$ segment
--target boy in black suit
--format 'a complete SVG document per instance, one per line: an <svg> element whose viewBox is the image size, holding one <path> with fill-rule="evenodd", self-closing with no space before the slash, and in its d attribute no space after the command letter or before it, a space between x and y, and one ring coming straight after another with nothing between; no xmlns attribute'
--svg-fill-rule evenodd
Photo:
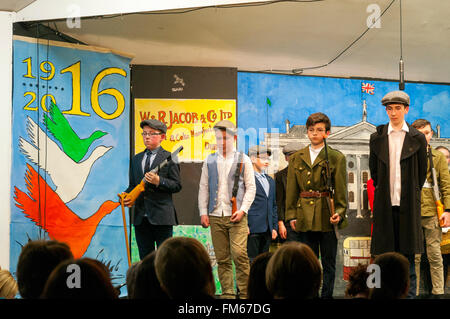
<svg viewBox="0 0 450 319"><path fill-rule="evenodd" d="M148 254L155 250L155 243L158 248L165 239L172 237L173 225L177 225L177 220L175 208L172 199L172 194L181 191L180 174L180 169L175 159L171 158L171 153L165 150L161 147L161 143L166 137L167 128L165 124L155 119L141 121L140 125L143 131L142 134L144 143L146 150L134 156L131 162L129 180L129 186L124 194L125 196L123 201L125 206L129 207L133 206L132 200L126 195L132 190L145 178L145 189L137 199L135 203L134 218L132 222L135 227L135 232L140 258L142 259ZM169 163L156 173L150 171L166 159L169 159Z"/></svg>
<svg viewBox="0 0 450 319"><path fill-rule="evenodd" d="M255 198L248 212L248 218L249 234L247 244L247 251L250 262L261 253L269 251L271 241L277 238L278 222L275 188L275 181L263 171L268 167L271 154L270 150L263 146L254 146L249 149L248 154L252 162L254 170L256 187L256 193Z"/></svg>

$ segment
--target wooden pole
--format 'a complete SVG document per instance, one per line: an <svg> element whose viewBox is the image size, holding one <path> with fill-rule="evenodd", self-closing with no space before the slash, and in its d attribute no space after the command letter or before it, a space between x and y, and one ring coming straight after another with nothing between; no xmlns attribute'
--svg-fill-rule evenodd
<svg viewBox="0 0 450 319"><path fill-rule="evenodd" d="M119 194L122 211L123 223L124 231L126 246L128 261L129 268L131 265L131 258L129 244L128 240L127 227L125 211L124 202L123 204L124 195L120 194Z"/></svg>

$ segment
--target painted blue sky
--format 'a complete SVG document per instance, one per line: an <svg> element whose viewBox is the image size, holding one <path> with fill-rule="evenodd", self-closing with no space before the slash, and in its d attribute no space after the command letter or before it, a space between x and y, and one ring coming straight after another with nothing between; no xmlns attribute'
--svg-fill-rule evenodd
<svg viewBox="0 0 450 319"><path fill-rule="evenodd" d="M362 107L363 99L366 99L368 116L367 121L375 125L387 123L388 119L384 108L380 102L383 96L390 91L398 90L398 82L318 77L282 75L238 72L238 126L245 129L252 127L258 128L267 127L278 128L280 133L285 133L285 120L289 119L292 125L304 125L309 114L320 111L328 115L333 125L340 126L348 126L360 122L362 118ZM450 137L450 128L448 124L450 117L450 85L426 84L406 83L405 92L409 94L411 99L410 111L406 119L410 123L419 118L427 118L435 129L438 123L441 127L441 137ZM361 86L362 82L373 84L375 88L373 95L361 92ZM271 107L267 103L267 98L271 101Z"/></svg>

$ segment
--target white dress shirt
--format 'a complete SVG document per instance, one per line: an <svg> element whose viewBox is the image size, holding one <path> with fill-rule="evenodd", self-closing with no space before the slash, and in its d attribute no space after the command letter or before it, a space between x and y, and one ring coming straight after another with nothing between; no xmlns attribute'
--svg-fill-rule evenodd
<svg viewBox="0 0 450 319"><path fill-rule="evenodd" d="M313 149L310 144L309 148L311 163L311 165L313 165L315 160L324 146L320 147L322 148L317 149Z"/></svg>
<svg viewBox="0 0 450 319"><path fill-rule="evenodd" d="M406 132L409 132L409 128L405 121L402 127L400 130L394 130L389 122L388 128L389 156L389 163L390 185L390 190L391 202L392 206L400 206L401 190L401 174L400 159L402 151L403 144Z"/></svg>
<svg viewBox="0 0 450 319"><path fill-rule="evenodd" d="M231 195L228 190L228 176L232 166L236 150L227 154L226 159L218 152L217 160L218 178L218 196L215 209L208 215L213 216L231 216L232 209L230 199L231 201ZM244 175L243 175L245 187L246 188L241 207L237 209L247 213L254 199L256 191L256 187L253 168L251 161L247 156L244 156ZM198 197L200 216L208 214L209 191L208 180L208 173L207 160L205 160L203 164L199 187L199 193Z"/></svg>

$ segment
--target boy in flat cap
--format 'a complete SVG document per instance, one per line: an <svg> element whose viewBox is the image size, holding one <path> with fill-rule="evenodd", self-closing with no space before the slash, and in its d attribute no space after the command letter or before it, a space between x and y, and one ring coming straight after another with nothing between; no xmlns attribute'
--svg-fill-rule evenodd
<svg viewBox="0 0 450 319"><path fill-rule="evenodd" d="M393 251L401 253L410 261L410 286L408 297L414 298L416 291L416 278L414 256L423 252L423 235L421 229L421 190L426 178L427 168L427 153L425 136L405 121L405 117L409 110L410 100L409 96L403 91L394 91L385 95L381 102L385 107L390 120L388 124L378 126L376 130L370 137L370 147L369 164L371 176L375 186L373 214L373 233L371 243L371 254L376 256L384 253Z"/></svg>
<svg viewBox="0 0 450 319"><path fill-rule="evenodd" d="M219 279L222 289L222 298L235 299L232 258L236 269L236 282L240 293L239 298L247 298L247 284L250 267L247 252L247 241L248 231L247 214L254 199L256 190L253 167L248 156L235 150L235 142L237 138L235 125L230 120L223 120L215 124L214 128L217 145L217 151L207 157L203 164L199 188L198 200L201 223L204 228L211 226L211 236L217 262ZM237 210L233 212L233 207L231 201L234 196Z"/></svg>
<svg viewBox="0 0 450 319"><path fill-rule="evenodd" d="M147 255L155 250L155 243L158 248L167 238L172 237L173 229L173 225L177 224L176 212L171 195L180 191L182 187L180 181L180 169L176 159L171 158L171 153L165 150L161 147L161 143L166 137L167 128L165 124L155 119L143 120L140 124L143 140L146 150L133 156L130 167L129 180L129 186L123 195L125 196L123 201L125 206L131 207L133 204L126 194L135 188L145 177L145 190L137 199L135 203L134 216L131 220L135 228L135 233L139 254L141 260ZM156 173L149 172L166 159L169 159L169 163Z"/></svg>
<svg viewBox="0 0 450 319"><path fill-rule="evenodd" d="M275 186L275 182L269 175L265 174L265 169L269 166L271 150L264 146L253 146L249 149L248 154L253 164L255 177L256 191L255 198L248 212L248 222L249 232L247 246L247 250L250 263L260 254L269 251L271 240L275 240L277 236L278 224Z"/></svg>
<svg viewBox="0 0 450 319"><path fill-rule="evenodd" d="M278 229L279 237L280 244L287 240L288 241L293 241L297 239L297 234L290 226L290 225L285 218L285 213L286 189L288 166L276 173L275 174L276 194L276 198L278 221ZM282 151L285 157L286 163L287 161L289 166L289 160L293 154L299 150L305 148L302 144L298 142L290 142L283 147Z"/></svg>
<svg viewBox="0 0 450 319"><path fill-rule="evenodd" d="M307 134L311 144L293 154L289 162L287 179L286 202L286 219L290 221L290 226L298 233L297 240L310 246L319 259L320 255L323 269L323 282L321 294L321 298L326 299L333 297L335 277L337 248L338 241L335 227L345 227L347 223L345 216L347 208L347 184L346 161L345 157L341 152L330 147L325 148L324 138L330 136L331 122L326 114L318 112L310 115L306 122ZM335 210L333 215L330 208L329 203L331 195L327 186L327 173L326 156L327 152L331 176L331 182L334 187L333 195Z"/></svg>

